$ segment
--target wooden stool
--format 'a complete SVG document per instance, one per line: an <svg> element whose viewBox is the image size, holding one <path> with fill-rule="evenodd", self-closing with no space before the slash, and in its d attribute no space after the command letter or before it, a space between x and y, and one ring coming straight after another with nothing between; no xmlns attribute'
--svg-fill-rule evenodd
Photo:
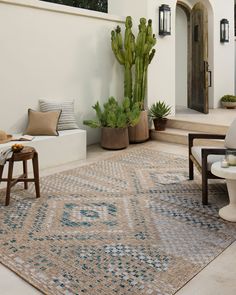
<svg viewBox="0 0 236 295"><path fill-rule="evenodd" d="M6 199L5 206L9 205L10 199L10 193L11 189L16 183L20 182L24 182L24 189L28 189L28 182L34 182L35 184L36 198L40 198L39 174L38 155L38 154L34 148L30 147L27 146L22 149L22 151L13 154L11 158L7 160L9 162L8 173L8 177L6 178L2 178L2 177L4 166L0 166L0 181L7 182L6 195ZM13 170L14 162L18 162L20 161L24 162L23 163L23 174L17 178L13 178ZM34 178L28 178L27 161L27 160L31 160L32 158L33 170Z"/></svg>

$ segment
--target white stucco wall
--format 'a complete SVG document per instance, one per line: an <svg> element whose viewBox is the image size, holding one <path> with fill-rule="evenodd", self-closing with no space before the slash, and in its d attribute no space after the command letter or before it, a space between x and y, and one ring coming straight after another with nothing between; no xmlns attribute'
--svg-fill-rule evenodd
<svg viewBox="0 0 236 295"><path fill-rule="evenodd" d="M122 70L114 58L110 45L110 31L118 24L122 24L124 18L111 16L106 14L33 0L4 1L0 0L0 94L0 128L10 133L21 132L25 128L28 108L38 109L38 99L43 98L64 100L69 99L74 99L76 116L80 127L88 130L88 143L93 143L99 141L99 131L83 126L82 121L95 116L91 107L98 99L102 104L111 94L122 99L123 93L123 77Z"/></svg>
<svg viewBox="0 0 236 295"><path fill-rule="evenodd" d="M146 1L144 0L108 0L108 12L115 15L123 16L125 17L129 15L133 17L132 18L137 20L142 17L144 17L146 16L147 8Z"/></svg>
<svg viewBox="0 0 236 295"><path fill-rule="evenodd" d="M214 108L219 107L220 105L220 98L224 95L229 93L233 94L235 90L235 71L234 67L235 63L234 59L235 57L234 53L235 49L234 36L234 0L229 0L225 1L222 8L222 0L211 0L214 13L214 69ZM229 19L230 37L230 43L220 43L220 20L224 18Z"/></svg>
<svg viewBox="0 0 236 295"><path fill-rule="evenodd" d="M187 98L188 84L188 30L187 17L185 12L178 6L177 5L176 12L176 106L182 106L187 107L187 103L188 97Z"/></svg>
<svg viewBox="0 0 236 295"><path fill-rule="evenodd" d="M171 21L172 25L171 31L171 35L163 37L159 36L159 7L163 4L163 0L147 0L147 17L153 19L153 24L154 30L156 34L157 40L156 51L156 55L154 59L149 67L148 80L148 104L149 106L154 102L158 100L164 100L169 105L173 106L172 111L174 114L175 96L175 13L173 13L175 10L175 0L168 0L164 2L171 7L172 14L171 15Z"/></svg>

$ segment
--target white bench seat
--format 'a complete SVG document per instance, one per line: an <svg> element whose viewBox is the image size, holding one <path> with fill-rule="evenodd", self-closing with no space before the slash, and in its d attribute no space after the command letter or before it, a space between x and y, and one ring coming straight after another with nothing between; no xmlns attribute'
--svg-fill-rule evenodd
<svg viewBox="0 0 236 295"><path fill-rule="evenodd" d="M35 148L39 155L39 165L40 169L48 168L64 164L70 162L86 159L86 130L78 129L71 130L59 131L59 136L35 136L32 141L12 141L4 144L0 144L0 149L3 148L12 146L15 143L20 143L27 146L31 146ZM13 137L19 138L22 134L14 134ZM22 172L18 169L22 167L16 167L16 172L20 173ZM29 170L31 170L31 165L29 165Z"/></svg>

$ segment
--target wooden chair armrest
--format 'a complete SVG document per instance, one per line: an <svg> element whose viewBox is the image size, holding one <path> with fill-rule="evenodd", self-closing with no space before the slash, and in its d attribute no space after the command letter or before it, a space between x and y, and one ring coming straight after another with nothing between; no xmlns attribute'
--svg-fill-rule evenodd
<svg viewBox="0 0 236 295"><path fill-rule="evenodd" d="M225 139L225 135L219 134L215 134L199 133L189 133L188 136L188 141L189 157L191 154L191 149L193 146L194 139L220 139L224 140Z"/></svg>
<svg viewBox="0 0 236 295"><path fill-rule="evenodd" d="M203 156L201 157L202 163L202 169L203 171L207 171L208 170L207 167L207 161L208 155L225 155L226 149L218 148L220 149L216 148L216 149L211 148L207 149L209 148L203 148L202 151L201 155Z"/></svg>
<svg viewBox="0 0 236 295"><path fill-rule="evenodd" d="M202 148L201 152L202 164L203 165L204 163L207 164L207 157L210 155L225 155L226 153L226 149L216 148ZM195 159L193 155L191 153L189 157L193 158L191 159L193 160Z"/></svg>
<svg viewBox="0 0 236 295"><path fill-rule="evenodd" d="M225 155L226 151L226 149L224 148L202 148L202 158L203 156L206 157L209 155Z"/></svg>
<svg viewBox="0 0 236 295"><path fill-rule="evenodd" d="M221 140L225 139L225 135L221 134L215 134L199 133L189 133L188 136L189 140L192 140L197 138L199 139L203 138L201 139L223 139Z"/></svg>

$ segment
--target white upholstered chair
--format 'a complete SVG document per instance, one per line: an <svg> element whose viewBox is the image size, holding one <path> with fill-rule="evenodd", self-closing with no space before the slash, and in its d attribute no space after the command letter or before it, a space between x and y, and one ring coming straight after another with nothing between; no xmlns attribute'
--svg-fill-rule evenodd
<svg viewBox="0 0 236 295"><path fill-rule="evenodd" d="M211 167L214 162L221 161L225 157L225 153L226 149L236 149L236 118L230 126L226 134L227 135L207 134L201 134L197 133L189 134L188 138L189 150L189 179L192 180L194 179L194 164L201 174L202 178L202 203L207 206L208 202L208 179L212 179L219 178L211 173ZM224 147L226 148L222 148L211 146L200 146L194 145L194 139L215 139L224 140Z"/></svg>

